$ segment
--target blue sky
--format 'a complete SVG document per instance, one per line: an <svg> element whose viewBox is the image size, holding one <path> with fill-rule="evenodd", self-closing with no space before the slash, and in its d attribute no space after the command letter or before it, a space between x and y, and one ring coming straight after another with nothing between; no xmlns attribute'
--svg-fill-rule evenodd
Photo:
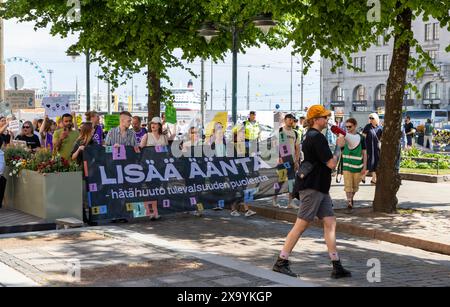
<svg viewBox="0 0 450 307"><path fill-rule="evenodd" d="M51 37L47 29L41 29L35 32L32 25L28 23L20 23L10 20L5 22L5 59L18 56L30 59L39 64L45 73L48 69L53 70L53 90L74 90L77 77L80 91L85 91L85 61L84 57L77 58L75 62L65 54L66 49L75 41L74 37L62 39L58 37ZM280 104L282 109L290 109L290 49L272 50L265 46L260 48L249 48L246 53L238 55L238 109L244 109L246 104L247 86L247 76L250 71L250 103L251 109L274 109L276 104ZM227 89L228 109L231 104L231 56L229 53L224 61L213 65L213 109L224 109L225 85ZM319 56L315 56L315 64L304 78L304 102L305 106L318 103L320 92ZM36 86L40 84L38 74L25 65L7 65L7 89L8 87L8 77L13 73L18 73L24 76L26 83ZM300 66L298 58L294 58L293 91L293 102L294 110L298 109L300 104ZM196 79L180 69L171 69L169 74L175 86L186 83L192 77L195 89L200 90L200 78ZM138 102L144 101L146 92L145 77L140 74L135 76L134 84L138 86ZM97 93L97 66L94 62L91 67L91 91L93 95ZM207 61L205 67L205 89L209 94L211 87L211 63ZM131 79L127 85L117 89L117 93L124 96L131 95ZM200 75L200 60L188 65ZM106 93L106 84L100 81L99 86L100 92Z"/></svg>

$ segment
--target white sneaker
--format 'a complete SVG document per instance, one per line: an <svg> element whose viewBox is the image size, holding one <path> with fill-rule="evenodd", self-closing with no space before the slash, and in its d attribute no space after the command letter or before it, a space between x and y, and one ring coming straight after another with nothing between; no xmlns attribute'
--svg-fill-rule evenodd
<svg viewBox="0 0 450 307"><path fill-rule="evenodd" d="M231 216L238 217L241 215L237 210L235 210L231 212Z"/></svg>
<svg viewBox="0 0 450 307"><path fill-rule="evenodd" d="M257 213L251 210L247 210L245 214L246 217L248 217L252 216L256 214Z"/></svg>
<svg viewBox="0 0 450 307"><path fill-rule="evenodd" d="M203 216L203 212L201 211L194 211L193 214L194 216L201 217Z"/></svg>
<svg viewBox="0 0 450 307"><path fill-rule="evenodd" d="M293 203L290 203L287 207L287 209L299 209L299 206Z"/></svg>
<svg viewBox="0 0 450 307"><path fill-rule="evenodd" d="M272 202L272 207L276 208L280 208L281 207L274 199Z"/></svg>

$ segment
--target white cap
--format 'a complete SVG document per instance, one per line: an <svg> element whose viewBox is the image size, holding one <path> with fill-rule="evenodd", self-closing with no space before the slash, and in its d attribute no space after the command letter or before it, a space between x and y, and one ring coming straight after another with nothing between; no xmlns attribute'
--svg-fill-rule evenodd
<svg viewBox="0 0 450 307"><path fill-rule="evenodd" d="M161 118L159 117L153 117L151 121L151 123L163 124L162 123Z"/></svg>

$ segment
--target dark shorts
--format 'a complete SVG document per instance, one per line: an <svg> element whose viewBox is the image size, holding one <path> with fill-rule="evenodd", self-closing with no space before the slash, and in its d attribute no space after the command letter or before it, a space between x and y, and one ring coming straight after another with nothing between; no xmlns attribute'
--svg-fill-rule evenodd
<svg viewBox="0 0 450 307"><path fill-rule="evenodd" d="M316 216L320 219L322 219L325 217L329 217L334 216L333 205L331 198L329 194L325 194L316 190L309 189L299 191L300 200L301 204L298 213L298 218L302 219L309 222L312 222Z"/></svg>
<svg viewBox="0 0 450 307"><path fill-rule="evenodd" d="M407 144L408 146L412 146L412 142L413 136L412 135L408 135L406 136L407 140Z"/></svg>

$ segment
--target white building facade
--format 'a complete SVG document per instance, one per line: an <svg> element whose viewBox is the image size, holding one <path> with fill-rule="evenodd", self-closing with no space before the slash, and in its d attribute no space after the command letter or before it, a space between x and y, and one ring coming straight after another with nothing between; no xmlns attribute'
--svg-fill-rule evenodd
<svg viewBox="0 0 450 307"><path fill-rule="evenodd" d="M352 55L353 65L362 69L360 73L343 67L337 68L335 73L331 72L333 64L329 59L323 59L323 72L322 103L328 108L335 111L337 115L347 116L354 111L376 111L384 114L386 88L390 64L392 57L394 39L385 42L381 36L376 45L364 51L359 52ZM408 71L406 80L416 86L421 94L421 97L416 97L414 91L405 91L404 102L404 108L409 109L450 109L450 53L444 50L450 43L450 32L440 27L438 21L430 18L426 23L420 19L413 21L412 26L415 37L433 60L439 71L434 72L428 69L422 78L416 80L414 72Z"/></svg>

